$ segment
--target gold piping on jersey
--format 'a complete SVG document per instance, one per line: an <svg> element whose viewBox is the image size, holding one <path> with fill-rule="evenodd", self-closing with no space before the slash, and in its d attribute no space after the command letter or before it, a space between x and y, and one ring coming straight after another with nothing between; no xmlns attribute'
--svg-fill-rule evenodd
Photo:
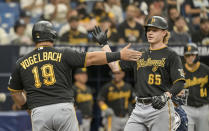
<svg viewBox="0 0 209 131"><path fill-rule="evenodd" d="M79 125L76 113L75 108L73 105L73 110L75 111L73 111L76 118L77 126L79 130L80 131Z"/></svg>
<svg viewBox="0 0 209 131"><path fill-rule="evenodd" d="M35 63L39 63L41 62L50 60L52 61L61 62L62 54L63 53L53 52L43 52L42 56L40 53L34 54L34 55L27 58L23 60L20 64L24 69L26 69L32 65L37 64Z"/></svg>
<svg viewBox="0 0 209 131"><path fill-rule="evenodd" d="M112 116L108 116L107 121L108 124L107 131L111 130L112 126Z"/></svg>
<svg viewBox="0 0 209 131"><path fill-rule="evenodd" d="M184 87L185 88L191 87L192 86L199 85L200 83L200 87L203 88L206 83L207 85L208 81L208 75L203 76L205 77L198 77L200 78L194 77L192 78L194 79L186 79L186 83Z"/></svg>
<svg viewBox="0 0 209 131"><path fill-rule="evenodd" d="M117 62L116 60L116 64L118 64L119 70L120 71L122 71L121 67L119 63L119 59Z"/></svg>
<svg viewBox="0 0 209 131"><path fill-rule="evenodd" d="M8 86L8 90L12 92L22 92L24 90L16 90L9 87Z"/></svg>
<svg viewBox="0 0 209 131"><path fill-rule="evenodd" d="M88 53L86 53L84 64L84 69L87 65L87 57Z"/></svg>
<svg viewBox="0 0 209 131"><path fill-rule="evenodd" d="M200 65L200 62L197 62L193 68L189 67L189 65L187 64L185 64L185 68L190 72L194 72L199 69Z"/></svg>
<svg viewBox="0 0 209 131"><path fill-rule="evenodd" d="M155 72L158 68L159 67L164 67L165 66L165 62L166 58L162 58L161 60L153 60L150 58L148 58L146 62L144 59L143 57L143 59L139 59L136 63L137 63L137 71L140 67L153 66L152 71Z"/></svg>
<svg viewBox="0 0 209 131"><path fill-rule="evenodd" d="M167 47L168 46L165 46L160 48L154 49L152 49L151 47L148 49L153 50L160 50Z"/></svg>
<svg viewBox="0 0 209 131"><path fill-rule="evenodd" d="M169 131L171 131L172 122L171 121L171 111L170 102L168 100L168 106L169 118Z"/></svg>
<svg viewBox="0 0 209 131"><path fill-rule="evenodd" d="M178 78L180 79L176 79L173 83L174 85L177 81L184 80L185 82L185 78Z"/></svg>

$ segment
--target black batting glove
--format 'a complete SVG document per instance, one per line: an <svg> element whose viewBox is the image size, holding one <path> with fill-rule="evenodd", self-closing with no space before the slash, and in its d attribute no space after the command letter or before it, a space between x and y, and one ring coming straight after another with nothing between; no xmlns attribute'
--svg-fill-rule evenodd
<svg viewBox="0 0 209 131"><path fill-rule="evenodd" d="M164 94L160 96L156 96L152 97L152 107L156 109L160 109L164 107L169 99L169 97L165 92Z"/></svg>
<svg viewBox="0 0 209 131"><path fill-rule="evenodd" d="M104 33L99 26L95 26L94 30L93 30L92 34L94 38L99 44L103 46L107 44L108 44L108 40L107 35L108 29L104 30L106 31Z"/></svg>

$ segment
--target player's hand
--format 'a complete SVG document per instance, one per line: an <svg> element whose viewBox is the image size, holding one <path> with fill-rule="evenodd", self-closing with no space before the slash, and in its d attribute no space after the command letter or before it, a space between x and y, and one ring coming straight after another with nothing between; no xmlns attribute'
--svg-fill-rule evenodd
<svg viewBox="0 0 209 131"><path fill-rule="evenodd" d="M164 107L165 106L167 102L170 98L167 93L164 93L164 94L160 96L156 96L152 97L152 107L156 109L160 109Z"/></svg>
<svg viewBox="0 0 209 131"><path fill-rule="evenodd" d="M95 26L95 27L92 33L93 37L99 44L103 46L107 44L108 44L108 40L107 35L108 29L104 30L106 31L104 33L99 26Z"/></svg>
<svg viewBox="0 0 209 131"><path fill-rule="evenodd" d="M114 115L114 111L110 108L106 108L108 109L102 111L102 116L104 117L113 116Z"/></svg>
<svg viewBox="0 0 209 131"><path fill-rule="evenodd" d="M130 44L127 45L127 46L123 48L120 52L121 58L121 60L132 61L136 61L141 58L142 54L142 52L136 51L128 48L132 45Z"/></svg>

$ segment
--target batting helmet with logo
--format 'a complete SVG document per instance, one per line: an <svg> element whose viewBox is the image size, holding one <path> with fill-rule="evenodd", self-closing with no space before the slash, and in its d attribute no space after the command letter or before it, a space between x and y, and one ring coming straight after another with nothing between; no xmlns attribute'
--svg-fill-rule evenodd
<svg viewBox="0 0 209 131"><path fill-rule="evenodd" d="M147 31L147 28L150 27L155 27L160 29L167 30L168 28L168 24L166 19L160 16L153 16L149 18L146 25L143 27L145 27L145 31Z"/></svg>
<svg viewBox="0 0 209 131"><path fill-rule="evenodd" d="M53 24L48 21L40 21L36 23L35 23L32 30L32 36L35 43L48 41L53 42L54 42L55 38L56 40L57 35L56 31L54 29Z"/></svg>
<svg viewBox="0 0 209 131"><path fill-rule="evenodd" d="M185 57L187 55L193 55L191 54L196 55L196 57L193 62L193 63L197 63L200 59L199 55L198 54L198 48L196 44L195 43L191 43L187 44L184 48L184 53Z"/></svg>
<svg viewBox="0 0 209 131"><path fill-rule="evenodd" d="M194 43L191 43L187 44L184 48L184 55L191 54L198 54L198 48L196 44Z"/></svg>

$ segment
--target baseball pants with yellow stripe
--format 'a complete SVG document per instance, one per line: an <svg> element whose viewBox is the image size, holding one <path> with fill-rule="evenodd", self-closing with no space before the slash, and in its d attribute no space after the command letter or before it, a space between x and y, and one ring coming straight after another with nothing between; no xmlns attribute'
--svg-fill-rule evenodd
<svg viewBox="0 0 209 131"><path fill-rule="evenodd" d="M169 100L165 106L162 109L158 110L153 108L151 104L145 104L137 102L136 103L135 109L133 111L127 123L126 124L124 131L174 131L175 123L175 113L174 106L171 100Z"/></svg>

